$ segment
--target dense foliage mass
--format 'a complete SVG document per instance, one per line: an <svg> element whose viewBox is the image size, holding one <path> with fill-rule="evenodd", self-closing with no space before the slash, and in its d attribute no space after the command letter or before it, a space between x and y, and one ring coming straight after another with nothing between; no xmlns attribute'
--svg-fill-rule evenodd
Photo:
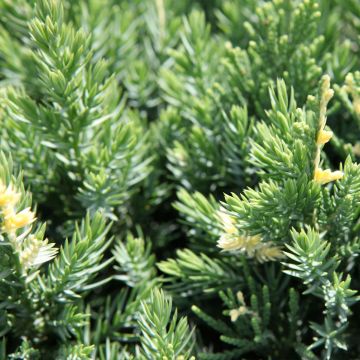
<svg viewBox="0 0 360 360"><path fill-rule="evenodd" d="M356 0L0 0L0 359L200 360L275 359L359 359L360 273L360 164L360 2Z"/></svg>

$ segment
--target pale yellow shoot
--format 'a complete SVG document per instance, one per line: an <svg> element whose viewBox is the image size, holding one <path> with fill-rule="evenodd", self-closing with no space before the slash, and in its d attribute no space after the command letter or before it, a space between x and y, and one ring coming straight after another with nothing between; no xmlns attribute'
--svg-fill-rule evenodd
<svg viewBox="0 0 360 360"><path fill-rule="evenodd" d="M237 233L237 229L235 225L235 219L229 215L224 211L226 209L221 208L218 212L218 216L222 225L224 232L228 234L233 234Z"/></svg>
<svg viewBox="0 0 360 360"><path fill-rule="evenodd" d="M7 187L1 183L0 188L0 207L4 207L13 206L19 201L21 195L14 190L11 185Z"/></svg>
<svg viewBox="0 0 360 360"><path fill-rule="evenodd" d="M335 181L341 179L344 175L345 174L341 171L333 171L333 172L329 169L323 170L319 168L315 170L314 180L320 184L324 185L332 181Z"/></svg>
<svg viewBox="0 0 360 360"><path fill-rule="evenodd" d="M234 309L230 310L229 314L231 318L231 321L234 322L238 319L238 317L246 313L247 312L247 308L244 306L240 306L238 309Z"/></svg>
<svg viewBox="0 0 360 360"><path fill-rule="evenodd" d="M329 141L333 135L333 133L332 131L320 130L318 136L317 141L317 145L323 145Z"/></svg>
<svg viewBox="0 0 360 360"><path fill-rule="evenodd" d="M234 234L223 234L216 245L225 251L231 251L242 250L246 251L250 255L254 252L256 248L261 241L260 236L249 236Z"/></svg>
<svg viewBox="0 0 360 360"><path fill-rule="evenodd" d="M3 225L5 232L10 233L12 233L18 229L22 228L28 225L29 225L35 221L35 214L29 209L31 208L27 208L18 213L15 213L12 209L8 211L4 211L4 225Z"/></svg>
<svg viewBox="0 0 360 360"><path fill-rule="evenodd" d="M319 167L321 150L322 146L330 140L334 133L331 131L324 130L326 123L326 117L327 105L330 100L334 95L334 91L330 87L330 77L326 74L322 79L321 94L319 114L319 128L317 136L316 145L317 145L316 150L314 165L314 180L318 183L322 185L329 183L329 182L341 179L343 176L343 171L335 171L333 172L329 169L323 170Z"/></svg>
<svg viewBox="0 0 360 360"><path fill-rule="evenodd" d="M356 86L354 76L351 72L346 76L345 80L345 84L344 88L346 92L352 96L354 112L358 115L360 115L360 92L358 87Z"/></svg>
<svg viewBox="0 0 360 360"><path fill-rule="evenodd" d="M27 270L28 268L42 264L42 263L50 260L57 254L58 250L53 243L48 243L47 239L43 240L35 238L33 235L30 235L23 245L23 249L21 250L19 255L21 264L22 264L24 270Z"/></svg>
<svg viewBox="0 0 360 360"><path fill-rule="evenodd" d="M279 260L285 257L280 246L274 246L269 243L266 243L256 251L255 258L260 262L272 261Z"/></svg>

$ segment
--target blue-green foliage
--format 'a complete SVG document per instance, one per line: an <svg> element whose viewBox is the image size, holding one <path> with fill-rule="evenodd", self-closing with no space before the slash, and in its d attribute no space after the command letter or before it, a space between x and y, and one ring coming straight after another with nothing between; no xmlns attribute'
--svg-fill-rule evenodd
<svg viewBox="0 0 360 360"><path fill-rule="evenodd" d="M0 0L0 351L0 359L194 360L261 359L358 359L360 352L358 341L360 222L360 71L360 6L357 0L207 0Z"/></svg>

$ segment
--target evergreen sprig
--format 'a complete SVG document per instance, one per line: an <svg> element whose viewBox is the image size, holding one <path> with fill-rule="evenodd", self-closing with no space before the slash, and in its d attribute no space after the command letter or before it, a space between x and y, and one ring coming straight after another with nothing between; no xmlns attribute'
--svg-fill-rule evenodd
<svg viewBox="0 0 360 360"><path fill-rule="evenodd" d="M176 311L172 316L172 304L171 299L167 298L163 292L155 289L150 296L149 303L143 302L142 306L143 312L139 319L139 324L142 331L142 335L141 340L144 358L161 359L165 358L172 359L195 359L191 356L192 340L192 331L190 331L186 318L180 318L179 321Z"/></svg>
<svg viewBox="0 0 360 360"><path fill-rule="evenodd" d="M63 3L55 1L41 1L36 4L34 17L29 23L29 44L31 51L28 60L34 69L30 84L25 83L25 88L11 88L6 91L5 97L7 114L5 120L4 134L9 140L6 147L18 156L21 165L29 174L29 180L43 178L40 186L30 182L39 197L44 191L48 194L55 192L60 183L67 189L68 197L59 199L71 214L78 211L70 206L68 200L71 196L77 205L94 212L99 209L104 209L106 216L115 217L116 207L124 203L132 189L148 175L151 157L145 155L149 146L144 142L146 135L144 126L136 112L124 111L124 99L114 76L109 76L107 63L102 58L92 64L91 36L82 29L77 29L65 18ZM52 164L50 170L40 167L45 163ZM21 152L17 145L22 142ZM43 197L38 200L47 201ZM46 172L49 176L43 177Z"/></svg>

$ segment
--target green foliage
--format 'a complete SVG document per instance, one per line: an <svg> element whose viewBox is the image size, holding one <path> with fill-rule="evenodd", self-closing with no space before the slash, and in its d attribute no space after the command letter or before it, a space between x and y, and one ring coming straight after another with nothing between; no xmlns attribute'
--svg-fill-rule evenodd
<svg viewBox="0 0 360 360"><path fill-rule="evenodd" d="M255 9L256 16L254 21L248 21L243 25L249 36L246 52L229 47L229 52L227 60L229 71L234 81L239 86L241 77L245 75L241 89L252 97L257 111L262 111L267 104L256 99L266 99L267 89L278 76L287 80L291 79L291 83L297 90L297 97L300 101L304 101L306 96L316 87L318 79L321 73L321 67L324 37L317 34L317 18L321 15L316 1L297 2L283 1L276 1L268 3L264 2Z"/></svg>
<svg viewBox="0 0 360 360"><path fill-rule="evenodd" d="M57 301L64 302L78 297L77 292L85 291L92 288L95 284L90 283L95 276L113 260L111 258L105 262L101 262L104 252L111 244L111 239L106 239L106 235L109 230L109 226L106 227L103 217L98 212L90 222L89 214L79 227L77 225L70 243L66 240L60 251L59 256L49 268L48 275L40 280L39 286L46 290L46 296L50 298L55 298Z"/></svg>
<svg viewBox="0 0 360 360"><path fill-rule="evenodd" d="M208 258L205 254L184 250L178 251L176 260L168 260L159 264L161 270L168 275L169 289L183 296L192 296L199 293L194 281L199 285L206 279L205 273L211 274L210 262L218 264L218 270L211 277L213 281L220 275L227 274L219 281L226 288L241 290L237 304L234 295L220 295L231 310L233 322L247 314L253 314L248 327L253 330L254 340L246 339L243 328L234 333L225 323L205 313L197 306L192 308L209 326L222 333L222 341L239 348L215 355L200 355L205 359L236 358L242 354L252 352L285 356L292 352L306 358L315 356L312 350L324 347L323 356L329 358L340 349L346 349L344 332L349 325L350 307L357 302L356 291L350 289L349 269L354 265L350 258L357 253L356 219L358 215L358 165L347 159L343 168L344 173L320 169L320 150L328 138L323 142L322 137L332 136L331 132L324 130L326 105L332 94L328 87L326 77L320 83L318 95L309 97L306 106L297 109L292 90L289 97L284 82L278 81L276 92L270 87L271 110L266 111L267 120L256 125L250 148L249 163L256 166L261 180L257 187L244 189L240 196L234 193L226 195L222 206L217 205L213 196L207 200L201 193L190 194L183 190L178 192L179 201L174 206L184 217L187 225L194 229L188 233L197 240L191 246L212 255ZM303 343L309 331L294 330L294 320L284 319L289 324L279 325L276 329L288 328L294 337L280 350L271 340L282 335L265 328L266 320L253 316L259 312L256 286L263 284L268 286L271 275L265 280L260 262L279 259L285 255L290 258L285 274L299 278L307 288L303 295L311 294L323 300L324 324L311 320L311 311L305 306L302 319L309 318L308 329L315 331L314 342L307 347ZM255 270L255 278L251 277L249 290L245 290L248 281L240 276L238 282L232 283L232 272L249 274L244 263L237 260L239 253L245 253ZM289 304L291 316L298 316L299 299L292 290L289 294ZM221 290L207 281L203 287L206 294ZM274 299L263 304L269 310L279 306ZM252 309L247 307L242 293L249 294ZM333 187L320 187L325 183L340 178ZM214 253L216 239L218 246L223 249L224 254ZM324 242L320 237L328 235L333 243ZM284 245L290 250L282 252L278 246ZM302 229L309 226L317 228L306 232ZM288 245L292 236L294 244ZM266 319L272 316L267 312ZM316 307L321 309L319 301Z"/></svg>
<svg viewBox="0 0 360 360"><path fill-rule="evenodd" d="M105 224L105 220L98 212L91 221L89 216L82 222L81 226L76 228L71 242L66 241L59 254L51 263L47 269L38 269L42 264L51 260L56 256L57 250L44 237L45 225L33 225L34 219L27 206L31 206L31 196L25 192L21 182L21 177L16 178L11 175L12 163L1 153L1 186L7 188L7 192L1 194L2 243L1 250L3 259L1 277L1 307L2 335L9 334L15 334L24 339L17 353L11 355L15 358L22 356L28 357L32 354L41 354L41 350L37 348L36 344L46 343L49 337L54 336L63 341L67 341L72 335L77 336L79 329L87 322L87 315L82 312L80 292L94 288L97 283L91 283L98 271L104 268L112 259L102 262L102 255L111 242L106 236L109 229ZM80 348L73 353L90 353L92 348ZM21 210L24 206L28 208Z"/></svg>
<svg viewBox="0 0 360 360"><path fill-rule="evenodd" d="M171 299L167 298L162 291L154 290L150 296L149 303L143 302L142 305L143 313L139 319L139 323L142 333L141 341L143 356L147 359L185 359L195 359L190 356L192 344L192 333L189 329L186 318L177 319L177 313L171 314L172 306Z"/></svg>
<svg viewBox="0 0 360 360"><path fill-rule="evenodd" d="M189 235L196 237L200 237L205 233L209 238L209 242L212 243L214 239L216 240L220 234L220 227L218 223L219 221L218 217L216 213L219 208L216 200L211 196L207 200L205 196L198 192L190 194L184 189L180 189L177 195L179 200L173 204L174 206L183 216L187 225L191 226L191 231Z"/></svg>
<svg viewBox="0 0 360 360"><path fill-rule="evenodd" d="M140 234L137 238L128 232L125 242L118 240L116 245L113 249L113 253L116 264L114 267L115 273L112 278L125 284L126 286L101 299L94 297L91 303L91 313L95 323L93 328L89 327L87 331L89 340L96 345L95 357L121 359L127 352L130 360L131 354L127 350L138 353L139 332L138 319L141 308L141 302L149 298L152 288L157 285L158 281L156 277L155 264L155 260L154 256L151 252L150 244L145 245L144 240ZM122 343L122 349L118 346Z"/></svg>
<svg viewBox="0 0 360 360"><path fill-rule="evenodd" d="M137 287L140 283L150 281L154 276L154 270L155 258L151 251L150 243L145 244L143 237L135 238L132 234L128 234L126 244L120 242L115 246L113 251L115 259L119 265L114 268L119 272L123 272L123 275L118 275L117 279L125 282L129 287Z"/></svg>
<svg viewBox="0 0 360 360"><path fill-rule="evenodd" d="M338 275L335 271L337 265L337 261L336 257L329 258L330 244L320 238L319 234L312 229L308 229L308 231L292 232L294 245L286 247L291 251L285 254L296 264L291 263L287 264L290 270L284 271L288 274L300 278L308 288L303 294L312 294L323 299L325 308L324 312L325 316L323 325L312 323L311 327L317 334L319 339L310 346L311 349L321 346L325 346L325 358L330 359L335 348L346 350L347 348L343 338L343 333L347 325L348 317L351 313L350 306L359 300L359 297L355 295L357 291L350 289L350 274L342 281L343 274Z"/></svg>
<svg viewBox="0 0 360 360"><path fill-rule="evenodd" d="M158 265L161 270L170 276L171 288L181 291L184 295L189 294L194 295L202 291L208 293L220 288L225 284L236 286L238 280L235 273L235 269L233 269L226 263L224 263L215 258L211 258L205 254L201 253L199 255L188 249L177 251L177 259L170 259L159 263ZM176 280L180 280L181 284L177 284Z"/></svg>
<svg viewBox="0 0 360 360"><path fill-rule="evenodd" d="M173 67L162 71L161 85L164 92L164 97L178 112L183 119L184 124L179 129L179 125L173 124L174 118L166 119L166 127L175 125L178 129L176 135L170 138L172 144L167 152L168 166L173 176L187 189L198 190L205 192L209 189L215 190L224 186L228 183L238 185L243 183L243 169L244 159L247 149L246 136L249 131L250 122L246 108L228 102L222 84L221 73L215 69L223 68L220 61L224 52L224 48L216 39L211 37L210 28L206 23L203 14L194 11L184 23L184 29L181 35L182 42L177 49L170 52L176 61ZM167 116L173 116L170 111Z"/></svg>
<svg viewBox="0 0 360 360"><path fill-rule="evenodd" d="M34 17L29 24L28 42L30 47L29 62L33 69L32 77L25 82L25 89L16 87L7 89L4 95L6 113L3 128L4 134L9 140L5 145L18 159L19 163L29 174L30 183L42 201L50 202L46 196L56 193L56 189L61 186L65 191L58 200L71 213L78 212L79 206L92 211L103 208L107 216L114 216L116 207L122 204L129 196L131 190L148 175L150 157L145 156L148 146L144 144L145 130L137 112L125 111L121 93L114 76L109 76L107 62L101 59L92 64L92 52L90 38L83 29L77 29L70 23L66 21L63 6L60 2L41 1L37 3ZM70 205L70 198L75 200L73 210ZM46 164L52 164L49 169Z"/></svg>
<svg viewBox="0 0 360 360"><path fill-rule="evenodd" d="M0 359L177 360L275 359L359 359L360 347L358 342L360 222L360 49L360 8L357 0L227 0L197 1L153 0L0 0Z"/></svg>

